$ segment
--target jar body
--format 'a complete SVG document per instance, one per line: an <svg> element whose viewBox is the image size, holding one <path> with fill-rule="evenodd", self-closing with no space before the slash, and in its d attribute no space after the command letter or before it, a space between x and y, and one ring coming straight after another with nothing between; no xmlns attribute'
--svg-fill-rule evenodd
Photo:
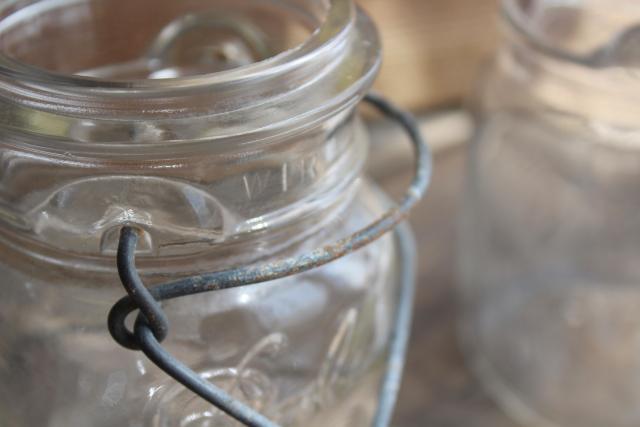
<svg viewBox="0 0 640 427"><path fill-rule="evenodd" d="M638 76L620 68L593 70L536 52L525 41L508 39L487 76L479 100L478 129L470 154L469 177L459 236L460 265L461 331L463 346L481 380L508 412L527 425L573 427L631 427L640 422L637 406L640 395L640 349L638 345L640 290L640 223L636 213L640 205L635 186L640 178L640 140L634 110L627 107L637 98Z"/></svg>
<svg viewBox="0 0 640 427"><path fill-rule="evenodd" d="M385 366L386 351L395 308L398 277L395 241L389 236L327 266L270 283L176 299L163 304L171 325L170 337L164 342L166 349L204 377L282 425L295 426L331 425L336 426L369 426L376 408L379 381ZM119 348L106 330L106 317L111 305L123 295L115 274L99 285L87 278L67 279L3 263L0 293L0 347L2 351L0 367L0 426L145 426L149 427L239 425L159 370L141 353ZM303 250L339 237L357 224L374 219L387 205L378 190L366 183L351 206L341 214L348 219L296 249Z"/></svg>
<svg viewBox="0 0 640 427"><path fill-rule="evenodd" d="M337 241L377 219L389 207L384 195L362 176L369 142L354 110L370 86L379 66L379 48L373 24L349 0L241 1L218 0L154 1L87 0L66 2L42 0L0 6L0 236L3 255L0 266L0 427L67 426L118 427L231 426L237 423L173 381L139 353L120 348L107 332L107 315L112 305L125 294L114 267L118 233L124 224L138 228L141 233L135 263L147 287L182 277L292 257ZM328 265L272 282L175 299L162 303L171 325L165 348L192 369L274 421L285 426L367 426L372 420L394 315L399 277L396 243L390 235Z"/></svg>

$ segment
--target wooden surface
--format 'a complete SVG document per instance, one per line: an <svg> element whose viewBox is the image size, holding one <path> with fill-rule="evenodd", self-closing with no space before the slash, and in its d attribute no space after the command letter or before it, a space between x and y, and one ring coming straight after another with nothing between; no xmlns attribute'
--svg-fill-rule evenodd
<svg viewBox="0 0 640 427"><path fill-rule="evenodd" d="M466 146L459 145L436 151L433 182L424 201L413 212L411 221L417 240L419 255L419 276L411 344L402 387L393 425L400 427L520 427L504 415L484 392L465 367L456 336L455 276L454 265L455 219L459 208L464 173ZM399 173L385 174L383 169L373 172L381 179L384 187L392 194L399 194L408 178Z"/></svg>
<svg viewBox="0 0 640 427"><path fill-rule="evenodd" d="M393 97L400 105L418 111L440 104L455 102L466 97L478 73L478 69L495 49L499 37L498 0L356 0L371 16L379 28L383 45L383 65L375 86L378 90Z"/></svg>

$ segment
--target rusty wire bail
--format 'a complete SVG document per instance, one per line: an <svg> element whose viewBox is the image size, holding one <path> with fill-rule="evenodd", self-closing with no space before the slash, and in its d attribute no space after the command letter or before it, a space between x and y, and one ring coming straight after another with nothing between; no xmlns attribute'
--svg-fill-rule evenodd
<svg viewBox="0 0 640 427"><path fill-rule="evenodd" d="M326 264L365 246L398 226L424 194L429 184L432 167L431 155L414 118L411 114L398 108L381 96L370 93L363 98L383 114L397 122L408 134L415 154L413 179L400 202L382 215L379 219L349 236L301 255L256 265L242 266L183 278L149 288L145 287L135 267L135 252L139 232L134 226L124 226L121 231L117 257L118 274L128 295L120 299L111 309L108 316L108 328L114 340L123 347L133 350L141 350L157 365L175 379L232 417L248 426L265 427L277 427L274 423L199 376L164 350L160 344L168 335L169 321L158 302L189 295L256 284L295 275ZM381 401L374 424L381 427L388 425L397 394L408 337L413 289L412 271L404 273L391 351L392 365L386 375L381 390ZM413 255L409 247L410 234L402 226L397 233L402 255L403 270L413 270ZM133 332L125 326L127 316L139 309Z"/></svg>

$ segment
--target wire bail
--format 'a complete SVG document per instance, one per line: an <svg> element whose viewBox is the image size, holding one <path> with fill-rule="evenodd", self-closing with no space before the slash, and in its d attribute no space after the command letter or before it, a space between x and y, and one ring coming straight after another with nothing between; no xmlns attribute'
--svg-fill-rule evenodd
<svg viewBox="0 0 640 427"><path fill-rule="evenodd" d="M400 109L379 95L367 94L364 100L401 125L410 138L415 154L414 177L401 202L382 215L379 219L348 237L301 255L262 264L234 268L182 278L146 289L135 267L135 250L138 239L138 230L130 226L124 226L121 231L117 257L117 267L122 284L128 295L119 300L111 309L108 318L108 328L115 341L127 349L143 351L150 360L183 385L235 419L248 426L261 427L278 427L273 422L203 378L169 354L160 344L168 334L169 322L160 305L160 301L206 292L250 285L274 280L294 275L326 264L365 246L398 226L407 216L410 210L422 197L428 186L431 174L432 163L430 154L415 120L411 114ZM399 387L409 334L414 283L414 256L411 236L406 225L397 229L396 234L401 251L402 277L398 308L391 339L390 360L380 391L380 401L374 422L374 427L386 427L390 420ZM134 310L139 310L132 332L125 325L126 319Z"/></svg>

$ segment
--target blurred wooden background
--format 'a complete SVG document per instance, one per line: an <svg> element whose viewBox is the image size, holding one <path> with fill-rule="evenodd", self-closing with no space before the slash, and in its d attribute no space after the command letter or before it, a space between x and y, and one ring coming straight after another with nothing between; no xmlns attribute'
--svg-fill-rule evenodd
<svg viewBox="0 0 640 427"><path fill-rule="evenodd" d="M498 0L357 0L378 25L383 43L384 63L375 87L404 107L420 112L437 105L456 103L467 95L478 73L478 68L490 55L497 43L499 34L498 19L499 11Z"/></svg>

